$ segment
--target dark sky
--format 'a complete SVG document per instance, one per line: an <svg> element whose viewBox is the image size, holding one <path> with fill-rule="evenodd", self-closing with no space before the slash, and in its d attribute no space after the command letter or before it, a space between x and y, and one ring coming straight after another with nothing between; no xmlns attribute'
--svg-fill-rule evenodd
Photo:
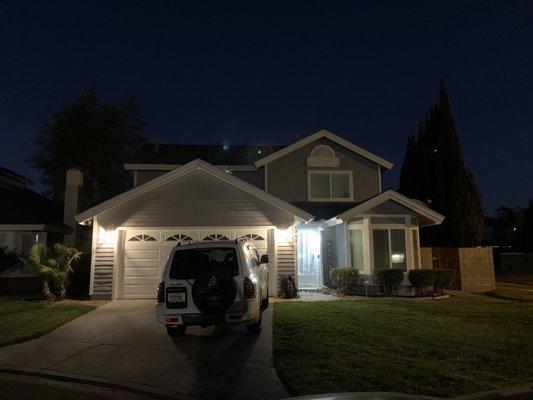
<svg viewBox="0 0 533 400"><path fill-rule="evenodd" d="M36 129L47 114L94 84L106 99L116 99L127 94L138 94L150 121L145 136L162 142L185 143L285 144L321 128L328 129L396 164L394 169L385 176L384 187L396 187L408 135L414 132L429 106L436 101L439 78L446 81L466 159L475 176L490 216L498 205L524 205L533 194L533 1L372 1L236 2L78 1L0 2L0 164L38 180L40 176L23 161L31 154Z"/></svg>

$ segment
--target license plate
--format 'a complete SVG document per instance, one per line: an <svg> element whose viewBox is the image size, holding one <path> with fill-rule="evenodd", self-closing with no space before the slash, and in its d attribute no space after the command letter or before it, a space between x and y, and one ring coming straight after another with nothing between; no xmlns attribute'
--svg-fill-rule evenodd
<svg viewBox="0 0 533 400"><path fill-rule="evenodd" d="M185 302L186 298L185 297L185 293L175 292L174 293L170 292L172 293L167 293L167 301L170 303L180 303Z"/></svg>

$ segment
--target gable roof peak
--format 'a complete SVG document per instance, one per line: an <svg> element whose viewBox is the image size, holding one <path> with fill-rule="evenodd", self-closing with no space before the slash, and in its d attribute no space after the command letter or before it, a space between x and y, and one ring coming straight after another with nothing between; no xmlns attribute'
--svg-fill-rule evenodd
<svg viewBox="0 0 533 400"><path fill-rule="evenodd" d="M136 187L114 197L78 214L74 217L79 223L83 223L87 221L101 213L125 203L181 177L195 171L200 170L235 187L237 189L245 192L293 215L306 222L313 219L313 215L247 182L233 175L227 173L221 169L201 159L197 158L182 166L174 169L143 184Z"/></svg>
<svg viewBox="0 0 533 400"><path fill-rule="evenodd" d="M335 134L328 130L323 128L288 146L256 161L255 166L259 167L263 166L300 148L321 138L326 138L349 150L350 150L380 165L383 169L388 170L392 168L393 164L386 160L352 143L336 134Z"/></svg>

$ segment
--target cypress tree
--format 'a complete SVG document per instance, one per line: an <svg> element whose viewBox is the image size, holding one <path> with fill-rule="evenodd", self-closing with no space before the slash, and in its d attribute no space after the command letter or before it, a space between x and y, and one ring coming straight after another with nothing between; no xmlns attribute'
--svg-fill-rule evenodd
<svg viewBox="0 0 533 400"><path fill-rule="evenodd" d="M421 229L422 245L433 246L475 246L481 242L483 227L483 214L481 198L472 174L465 165L459 138L457 133L449 99L443 82L441 80L438 103L430 108L424 122L420 124L417 135L409 137L400 179L400 192L409 197L418 199L446 217L441 225Z"/></svg>

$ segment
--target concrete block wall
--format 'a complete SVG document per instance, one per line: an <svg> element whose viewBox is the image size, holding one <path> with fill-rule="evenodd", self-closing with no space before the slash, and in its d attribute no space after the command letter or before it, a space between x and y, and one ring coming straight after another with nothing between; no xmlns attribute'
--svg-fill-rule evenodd
<svg viewBox="0 0 533 400"><path fill-rule="evenodd" d="M468 292L479 293L491 291L495 289L495 279L493 257L492 252L492 248L458 248L458 252L460 265L461 285L461 290Z"/></svg>
<svg viewBox="0 0 533 400"><path fill-rule="evenodd" d="M433 267L433 261L432 248L428 247L421 247L420 249L421 269L432 269Z"/></svg>

